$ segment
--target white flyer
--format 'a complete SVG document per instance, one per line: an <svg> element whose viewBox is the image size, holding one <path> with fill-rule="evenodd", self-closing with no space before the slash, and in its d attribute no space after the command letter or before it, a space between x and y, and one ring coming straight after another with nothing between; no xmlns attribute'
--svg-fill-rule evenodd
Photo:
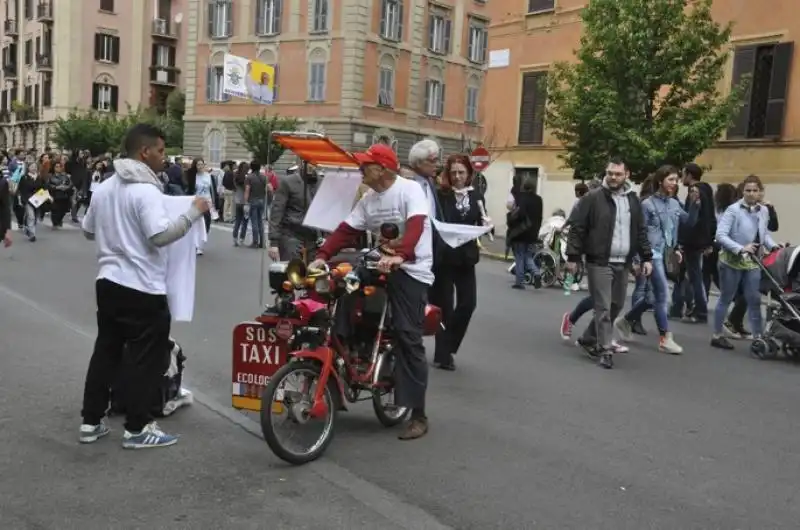
<svg viewBox="0 0 800 530"><path fill-rule="evenodd" d="M352 170L326 171L318 189L304 218L303 225L327 232L333 232L349 215L353 209L359 186L362 182L362 174L358 169Z"/></svg>
<svg viewBox="0 0 800 530"><path fill-rule="evenodd" d="M457 248L465 244L470 241L477 239L491 230L492 226L479 226L450 223L444 223L433 219L433 224L443 241L452 248Z"/></svg>

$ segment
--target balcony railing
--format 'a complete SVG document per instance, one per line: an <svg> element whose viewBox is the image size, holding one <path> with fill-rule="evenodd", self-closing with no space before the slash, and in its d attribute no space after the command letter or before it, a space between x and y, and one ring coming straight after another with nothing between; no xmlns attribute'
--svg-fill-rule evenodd
<svg viewBox="0 0 800 530"><path fill-rule="evenodd" d="M3 24L4 32L5 36L18 36L18 32L17 21L13 19L6 19Z"/></svg>
<svg viewBox="0 0 800 530"><path fill-rule="evenodd" d="M171 86L177 86L178 82L178 77L180 70L174 67L162 66L150 66L151 71L150 80L152 84Z"/></svg>
<svg viewBox="0 0 800 530"><path fill-rule="evenodd" d="M36 20L40 22L53 22L53 13L52 4L49 2L40 2L37 7L36 16Z"/></svg>
<svg viewBox="0 0 800 530"><path fill-rule="evenodd" d="M158 37L170 39L177 39L178 37L177 33L170 23L170 21L165 19L157 19L159 18L153 20L152 31L152 35Z"/></svg>
<svg viewBox="0 0 800 530"><path fill-rule="evenodd" d="M36 65L38 70L43 71L47 71L52 70L53 66L52 65L52 57L50 53L41 53L36 56Z"/></svg>
<svg viewBox="0 0 800 530"><path fill-rule="evenodd" d="M17 70L17 65L8 64L10 65L4 65L2 69L4 75L6 79L15 79L18 77Z"/></svg>
<svg viewBox="0 0 800 530"><path fill-rule="evenodd" d="M14 111L16 122L25 122L38 120L38 114L37 110L29 106L25 106Z"/></svg>

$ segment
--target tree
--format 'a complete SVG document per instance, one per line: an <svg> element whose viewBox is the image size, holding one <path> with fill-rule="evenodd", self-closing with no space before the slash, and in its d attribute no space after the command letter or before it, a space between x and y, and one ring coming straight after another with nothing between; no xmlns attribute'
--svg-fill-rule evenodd
<svg viewBox="0 0 800 530"><path fill-rule="evenodd" d="M56 118L52 131L52 140L59 148L71 150L88 149L94 156L107 152L109 145L109 140L107 136L107 124L103 121L103 117L97 111L81 111L74 109L65 116Z"/></svg>
<svg viewBox="0 0 800 530"><path fill-rule="evenodd" d="M251 116L235 125L242 139L238 144L250 151L258 163L272 165L283 155L284 148L273 140L270 147L271 133L275 131L296 131L299 122L296 118L282 117L277 114L269 116L265 112L258 116Z"/></svg>
<svg viewBox="0 0 800 530"><path fill-rule="evenodd" d="M548 78L547 125L567 150L561 159L579 176L584 178L601 172L610 155L619 155L625 159L635 179L641 179L663 163L682 165L693 160L720 137L738 109L742 86L724 96L718 88L724 75L731 24L722 26L713 20L711 13L712 0L592 0L582 13L584 30L576 56L577 63L556 63Z"/></svg>

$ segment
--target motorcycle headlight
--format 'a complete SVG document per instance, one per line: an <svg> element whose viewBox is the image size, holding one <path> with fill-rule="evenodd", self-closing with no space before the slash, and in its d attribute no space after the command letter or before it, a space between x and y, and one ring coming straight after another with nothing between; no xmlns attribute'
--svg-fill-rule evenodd
<svg viewBox="0 0 800 530"><path fill-rule="evenodd" d="M330 280L326 277L322 277L315 280L314 289L317 293L325 294L330 292Z"/></svg>

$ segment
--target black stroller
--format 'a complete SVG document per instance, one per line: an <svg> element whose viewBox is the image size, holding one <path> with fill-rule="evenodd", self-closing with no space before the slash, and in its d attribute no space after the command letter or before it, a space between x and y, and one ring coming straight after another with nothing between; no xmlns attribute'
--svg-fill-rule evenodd
<svg viewBox="0 0 800 530"><path fill-rule="evenodd" d="M759 359L776 358L779 351L792 360L800 360L800 282L797 277L800 270L800 246L787 246L756 260L762 272L761 292L767 296L767 309L763 336L754 340L751 346L751 353Z"/></svg>

